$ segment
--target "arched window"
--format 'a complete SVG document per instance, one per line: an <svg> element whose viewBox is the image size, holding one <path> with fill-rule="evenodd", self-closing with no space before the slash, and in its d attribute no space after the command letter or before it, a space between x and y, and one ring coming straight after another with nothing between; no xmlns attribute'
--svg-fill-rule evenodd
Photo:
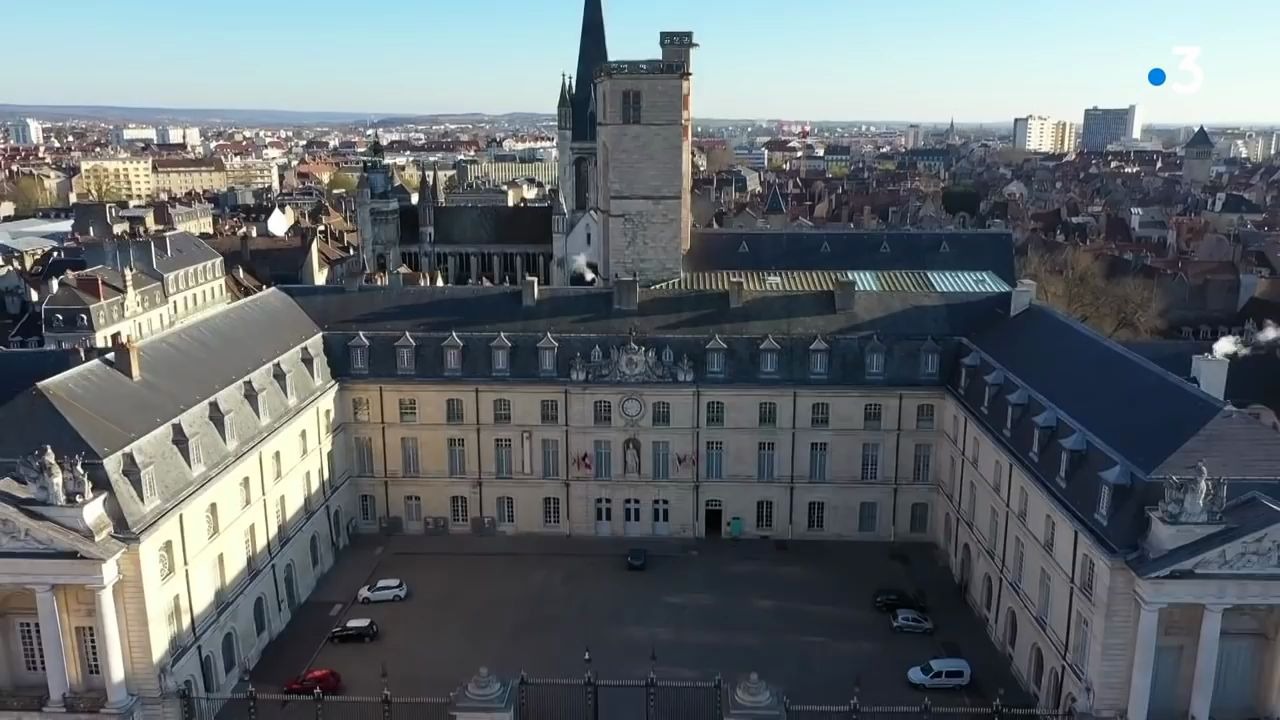
<svg viewBox="0 0 1280 720"><path fill-rule="evenodd" d="M992 609L993 595L993 586L991 578L989 574L984 574L982 586L982 606L985 613L990 614Z"/></svg>
<svg viewBox="0 0 1280 720"><path fill-rule="evenodd" d="M260 596L255 600L253 612L255 631L256 635L260 637L266 634L267 630L266 602L264 596Z"/></svg>
<svg viewBox="0 0 1280 720"><path fill-rule="evenodd" d="M206 510L205 517L207 537L211 539L217 535L219 531L219 526L218 511L216 503L211 503Z"/></svg>
<svg viewBox="0 0 1280 720"><path fill-rule="evenodd" d="M320 552L318 535L313 532L309 542L310 557L312 570L320 566Z"/></svg>
<svg viewBox="0 0 1280 720"><path fill-rule="evenodd" d="M586 210L588 206L590 175L589 161L582 156L574 160L574 209L579 211Z"/></svg>
<svg viewBox="0 0 1280 720"><path fill-rule="evenodd" d="M171 576L174 571L174 554L172 541L166 541L161 547L158 558L159 570L161 578L165 579Z"/></svg>
<svg viewBox="0 0 1280 720"><path fill-rule="evenodd" d="M202 682L204 686L204 690L206 694L216 692L217 688L214 669L215 663L212 653L206 655L202 658L201 665Z"/></svg>
<svg viewBox="0 0 1280 720"><path fill-rule="evenodd" d="M1040 693L1044 671L1044 660L1043 653L1038 644L1033 644L1030 655L1029 677L1033 692L1038 697Z"/></svg>
<svg viewBox="0 0 1280 720"><path fill-rule="evenodd" d="M228 631L224 635L221 642L222 661L224 676L229 676L234 672L238 664L238 655L235 637L232 631Z"/></svg>
<svg viewBox="0 0 1280 720"><path fill-rule="evenodd" d="M1016 649L1018 630L1017 618L1012 607L1006 609L1005 632L1005 646L1012 654Z"/></svg>

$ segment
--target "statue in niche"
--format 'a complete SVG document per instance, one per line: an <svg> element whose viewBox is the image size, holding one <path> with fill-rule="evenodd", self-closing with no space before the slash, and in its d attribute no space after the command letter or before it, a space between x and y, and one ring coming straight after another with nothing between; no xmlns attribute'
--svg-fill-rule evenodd
<svg viewBox="0 0 1280 720"><path fill-rule="evenodd" d="M639 476L641 472L640 457L640 441L636 438L632 437L624 441L624 474L627 476Z"/></svg>

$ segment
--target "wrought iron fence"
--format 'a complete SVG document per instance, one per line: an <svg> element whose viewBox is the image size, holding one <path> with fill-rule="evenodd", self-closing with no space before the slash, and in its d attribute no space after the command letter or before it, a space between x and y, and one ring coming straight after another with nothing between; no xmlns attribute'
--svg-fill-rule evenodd
<svg viewBox="0 0 1280 720"><path fill-rule="evenodd" d="M741 685L726 689L719 677L709 681L664 680L651 675L642 679L599 679L589 672L578 678L536 678L523 674L509 684L507 700L516 720L722 720L733 701L743 697ZM472 684L446 697L401 697L385 691L379 696L307 695L248 692L198 696L181 690L178 696L160 699L169 717L175 714L183 720L449 720L468 699ZM800 703L779 695L775 706L787 720L1057 720L1071 717L1071 711L1011 706L998 701L985 705L939 705L926 699L919 705L863 705L856 698L847 703L826 705ZM753 676L753 692L766 687Z"/></svg>

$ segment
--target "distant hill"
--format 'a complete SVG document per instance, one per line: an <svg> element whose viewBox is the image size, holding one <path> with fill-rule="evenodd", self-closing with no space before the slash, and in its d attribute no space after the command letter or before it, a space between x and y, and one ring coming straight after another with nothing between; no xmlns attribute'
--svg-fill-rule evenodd
<svg viewBox="0 0 1280 720"><path fill-rule="evenodd" d="M514 113L499 115L468 113L394 116L366 113L294 110L246 109L156 108L142 107L0 104L0 118L29 117L53 121L77 119L107 122L132 122L153 124L186 123L205 125L232 124L297 125L356 124L369 122L378 127L411 124L462 124L498 120L534 124L552 118L552 114Z"/></svg>

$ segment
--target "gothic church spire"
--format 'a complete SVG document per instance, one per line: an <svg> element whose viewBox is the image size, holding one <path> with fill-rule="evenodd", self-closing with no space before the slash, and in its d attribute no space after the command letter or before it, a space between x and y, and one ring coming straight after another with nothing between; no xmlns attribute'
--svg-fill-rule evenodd
<svg viewBox="0 0 1280 720"><path fill-rule="evenodd" d="M576 75L577 83L573 91L572 103L573 107L573 141L595 141L595 130L594 122L589 122L589 107L594 87L594 77L597 69L608 61L606 38L601 0L584 0L584 6Z"/></svg>

